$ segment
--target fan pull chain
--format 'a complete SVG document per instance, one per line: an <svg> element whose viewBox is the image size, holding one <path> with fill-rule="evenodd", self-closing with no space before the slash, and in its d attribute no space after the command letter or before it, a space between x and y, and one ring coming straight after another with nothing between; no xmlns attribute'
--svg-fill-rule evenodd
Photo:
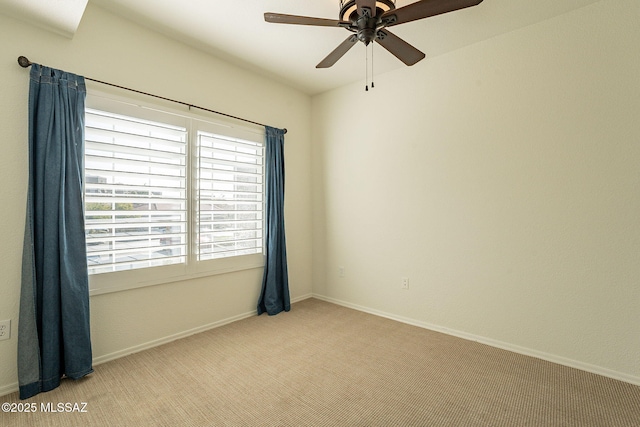
<svg viewBox="0 0 640 427"><path fill-rule="evenodd" d="M368 50L365 46L365 91L367 91L369 90L368 83Z"/></svg>
<svg viewBox="0 0 640 427"><path fill-rule="evenodd" d="M373 55L374 49L374 44L372 41L371 46L371 87L373 90L374 86L375 88L373 79L374 71L374 53Z"/></svg>

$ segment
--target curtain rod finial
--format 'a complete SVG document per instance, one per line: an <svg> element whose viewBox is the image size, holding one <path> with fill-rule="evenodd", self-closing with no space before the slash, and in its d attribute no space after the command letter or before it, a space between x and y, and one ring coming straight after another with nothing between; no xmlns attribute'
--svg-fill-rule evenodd
<svg viewBox="0 0 640 427"><path fill-rule="evenodd" d="M285 127L283 130L284 132L282 133L286 134L287 133L287 129Z"/></svg>
<svg viewBox="0 0 640 427"><path fill-rule="evenodd" d="M32 63L24 56L19 56L18 58L18 62L21 67L26 68L32 65Z"/></svg>

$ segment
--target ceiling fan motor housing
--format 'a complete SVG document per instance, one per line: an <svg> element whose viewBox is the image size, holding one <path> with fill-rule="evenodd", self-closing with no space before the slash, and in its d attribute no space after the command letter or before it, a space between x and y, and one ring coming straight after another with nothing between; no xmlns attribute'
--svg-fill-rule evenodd
<svg viewBox="0 0 640 427"><path fill-rule="evenodd" d="M356 21L358 18L356 0L340 0L340 8L339 19L343 21ZM371 11L374 17L379 16L383 13L387 11L395 9L395 0L376 0L376 11Z"/></svg>
<svg viewBox="0 0 640 427"><path fill-rule="evenodd" d="M370 12L367 8L363 8L364 13L360 16L357 11L358 8L356 0L340 0L340 20L352 22L351 31L357 32L357 39L367 45L376 38L376 34L380 20L381 15L386 12L395 8L395 0L376 0L376 10Z"/></svg>

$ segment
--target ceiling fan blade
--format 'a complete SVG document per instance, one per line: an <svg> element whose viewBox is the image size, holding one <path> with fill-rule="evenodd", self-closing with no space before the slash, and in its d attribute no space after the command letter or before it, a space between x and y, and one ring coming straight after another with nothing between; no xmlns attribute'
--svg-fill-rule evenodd
<svg viewBox="0 0 640 427"><path fill-rule="evenodd" d="M358 40L356 34L351 35L344 41L316 66L316 68L328 68L335 64L340 58L346 54L348 50L356 44Z"/></svg>
<svg viewBox="0 0 640 427"><path fill-rule="evenodd" d="M369 9L371 13L371 17L374 17L376 14L376 0L356 0L357 9L358 11L358 15L361 16L363 15L362 8L369 8Z"/></svg>
<svg viewBox="0 0 640 427"><path fill-rule="evenodd" d="M388 30L385 29L379 30L376 36L376 41L405 64L411 66L425 58L425 54L414 47L405 41L391 33Z"/></svg>
<svg viewBox="0 0 640 427"><path fill-rule="evenodd" d="M477 5L484 0L421 0L403 7L385 12L382 16L382 22L387 21L386 26L396 25L437 15L450 12Z"/></svg>
<svg viewBox="0 0 640 427"><path fill-rule="evenodd" d="M264 16L265 21L270 23L291 24L303 25L320 26L327 26L334 27L349 26L351 22L337 20L320 18L292 15L282 14L267 12Z"/></svg>

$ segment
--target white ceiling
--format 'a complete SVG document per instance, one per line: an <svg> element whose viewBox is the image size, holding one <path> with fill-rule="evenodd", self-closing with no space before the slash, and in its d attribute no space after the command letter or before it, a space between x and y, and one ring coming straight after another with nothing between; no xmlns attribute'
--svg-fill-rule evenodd
<svg viewBox="0 0 640 427"><path fill-rule="evenodd" d="M272 12L338 19L339 0L231 0L227 1L195 0L89 0L105 9L185 43L196 47L234 64L259 72L310 94L314 94L357 81L365 81L365 48L363 44L356 45L335 65L327 70L314 67L351 33L341 28L272 24L264 22L263 12ZM477 6L393 27L392 32L427 54L426 59L524 27L593 3L600 0L485 0ZM75 33L88 0L0 0L0 12L55 30L57 24L58 33ZM406 66L377 44L374 48L374 73L377 74ZM397 0L396 7L408 5L416 0Z"/></svg>

